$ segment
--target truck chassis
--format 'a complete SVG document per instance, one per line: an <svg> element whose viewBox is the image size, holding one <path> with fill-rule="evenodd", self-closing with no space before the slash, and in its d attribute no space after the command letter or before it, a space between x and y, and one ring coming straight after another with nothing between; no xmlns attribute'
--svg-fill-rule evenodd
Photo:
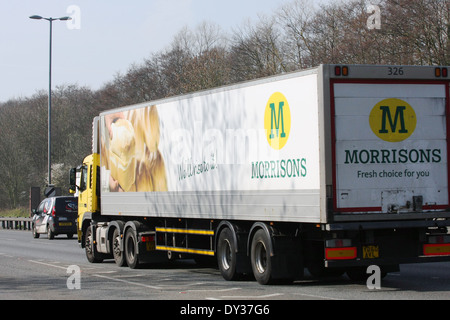
<svg viewBox="0 0 450 320"><path fill-rule="evenodd" d="M362 280L367 277L366 270L369 265L378 265L385 276L389 272L399 271L399 263L414 263L448 261L450 252L450 237L447 233L448 220L417 221L406 225L402 223L391 223L390 228L384 223L342 223L322 225L243 221L176 219L118 219L101 216L97 214L86 214L83 223L81 244L85 248L87 259L93 263L101 262L105 259L114 259L117 265L138 268L146 264L182 258L195 258L196 262L215 261L201 258L215 257L219 269L225 280L232 281L253 275L260 284L283 283L302 279L305 267L313 276L341 275L345 273L353 280Z"/></svg>

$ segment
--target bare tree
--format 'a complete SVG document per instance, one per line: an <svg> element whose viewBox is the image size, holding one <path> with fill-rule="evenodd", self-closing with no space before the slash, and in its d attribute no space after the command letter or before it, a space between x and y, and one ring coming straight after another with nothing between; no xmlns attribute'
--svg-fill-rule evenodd
<svg viewBox="0 0 450 320"><path fill-rule="evenodd" d="M227 51L222 48L212 48L193 58L192 58L186 66L185 70L186 74L185 81L182 83L184 92L191 92L221 86L230 83L230 73L231 73L229 57Z"/></svg>
<svg viewBox="0 0 450 320"><path fill-rule="evenodd" d="M174 37L170 46L133 65L123 74L118 74L97 91L71 84L58 87L53 91L54 109L52 116L52 160L63 172L70 166L78 163L90 152L93 117L104 110L242 81L316 66L323 63L376 64L450 65L450 0L340 0L317 6L313 0L290 0L270 16L260 16L256 22L247 21L233 30L231 35L225 34L218 25L206 21L192 29L185 27ZM47 92L41 91L30 97L11 100L0 104L0 125L2 136L0 148L0 207L26 205L29 186L44 186L47 173ZM367 21L371 13L366 11L370 4L380 6L382 23L380 30L368 28ZM63 174L57 183L66 187Z"/></svg>
<svg viewBox="0 0 450 320"><path fill-rule="evenodd" d="M281 31L276 23L274 18L260 17L258 24L254 26L249 22L245 23L239 28L234 31L232 42L231 53L233 64L234 79L238 81L251 79L264 76L274 75L279 73L288 71L286 60L283 54L282 45Z"/></svg>
<svg viewBox="0 0 450 320"><path fill-rule="evenodd" d="M397 63L426 65L434 65L438 64L445 65L449 64L449 54L450 2L447 0L385 0L383 4L386 18L385 29L384 33L388 38L387 40L389 47L385 48L391 52L391 57L397 56Z"/></svg>
<svg viewBox="0 0 450 320"><path fill-rule="evenodd" d="M32 156L28 151L29 145L20 143L24 141L22 124L25 116L20 107L23 100L10 101L2 105L0 109L0 126L2 129L2 138L0 141L0 178L2 182L0 186L0 193L4 201L0 207L15 208L23 204L26 199L22 191L27 190L30 169L33 169L31 164ZM36 158L40 155L36 153Z"/></svg>
<svg viewBox="0 0 450 320"><path fill-rule="evenodd" d="M312 0L296 0L282 6L276 15L277 22L284 31L284 37L281 45L286 57L289 71L290 70L302 69L314 66L311 58L313 53L311 28L316 9L315 8Z"/></svg>

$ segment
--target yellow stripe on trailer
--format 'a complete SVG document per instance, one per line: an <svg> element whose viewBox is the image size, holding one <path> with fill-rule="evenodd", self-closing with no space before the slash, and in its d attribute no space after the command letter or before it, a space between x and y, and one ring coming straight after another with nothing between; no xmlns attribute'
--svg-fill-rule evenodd
<svg viewBox="0 0 450 320"><path fill-rule="evenodd" d="M174 233L186 234L203 235L214 236L214 231L208 230L185 229L177 228L167 228L157 227L155 232Z"/></svg>
<svg viewBox="0 0 450 320"><path fill-rule="evenodd" d="M203 255L214 256L214 251L208 250L194 249L182 248L174 247L160 246L156 246L156 250L165 251L170 251L182 253L198 254Z"/></svg>

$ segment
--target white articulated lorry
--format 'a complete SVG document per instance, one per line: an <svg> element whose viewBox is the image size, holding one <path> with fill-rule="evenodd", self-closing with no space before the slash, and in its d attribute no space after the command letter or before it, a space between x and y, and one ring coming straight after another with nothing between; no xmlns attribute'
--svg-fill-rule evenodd
<svg viewBox="0 0 450 320"><path fill-rule="evenodd" d="M384 274L398 270L401 263L450 261L450 237L446 229L450 225L449 182L450 101L448 67L379 66L357 65L322 65L312 69L104 112L94 119L93 152L78 168L71 170L71 186L79 195L78 237L89 261L96 262L113 257L119 266L127 265L133 268L161 258L184 256L215 256L222 275L227 280L238 279L241 275L252 274L260 284L298 279L306 268L315 275L347 273L351 278L363 278L369 265L378 265Z"/></svg>

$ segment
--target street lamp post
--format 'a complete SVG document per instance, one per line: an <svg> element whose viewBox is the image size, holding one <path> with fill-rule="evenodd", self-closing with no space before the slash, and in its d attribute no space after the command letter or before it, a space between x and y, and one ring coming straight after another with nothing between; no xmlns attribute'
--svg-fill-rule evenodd
<svg viewBox="0 0 450 320"><path fill-rule="evenodd" d="M56 20L64 21L71 20L71 17L50 18L46 18L38 15L33 15L28 18L38 20L44 19L50 22L50 30L49 53L49 82L48 105L48 186L51 186L51 112L52 90L52 22Z"/></svg>

